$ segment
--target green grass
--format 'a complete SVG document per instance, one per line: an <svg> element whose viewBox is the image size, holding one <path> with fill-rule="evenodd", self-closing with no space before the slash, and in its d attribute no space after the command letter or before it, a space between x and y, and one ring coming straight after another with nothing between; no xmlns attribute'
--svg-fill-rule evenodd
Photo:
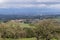
<svg viewBox="0 0 60 40"><path fill-rule="evenodd" d="M27 38L15 39L4 39L0 38L0 40L37 40L34 38Z"/></svg>
<svg viewBox="0 0 60 40"><path fill-rule="evenodd" d="M21 38L23 39L18 39L21 40L37 40L34 38Z"/></svg>
<svg viewBox="0 0 60 40"><path fill-rule="evenodd" d="M23 27L30 27L30 25L29 24L21 23L20 22L20 26Z"/></svg>
<svg viewBox="0 0 60 40"><path fill-rule="evenodd" d="M26 38L14 39L8 38L10 39L5 38L5 39L0 38L0 40L36 40L36 38ZM50 39L53 40L58 40L56 39Z"/></svg>

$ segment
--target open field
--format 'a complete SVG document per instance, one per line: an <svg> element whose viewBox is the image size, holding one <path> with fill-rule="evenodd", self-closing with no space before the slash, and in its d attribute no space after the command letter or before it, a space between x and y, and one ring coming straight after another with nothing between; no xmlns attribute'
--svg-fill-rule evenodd
<svg viewBox="0 0 60 40"><path fill-rule="evenodd" d="M21 23L20 22L20 26L23 27L30 27L30 25L29 24Z"/></svg>
<svg viewBox="0 0 60 40"><path fill-rule="evenodd" d="M0 40L37 40L34 38L27 38L15 39L4 39L0 38Z"/></svg>

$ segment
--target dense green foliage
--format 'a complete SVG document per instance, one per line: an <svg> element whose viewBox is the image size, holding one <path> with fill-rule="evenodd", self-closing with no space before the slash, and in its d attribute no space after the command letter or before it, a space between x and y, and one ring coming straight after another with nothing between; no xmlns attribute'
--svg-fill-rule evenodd
<svg viewBox="0 0 60 40"><path fill-rule="evenodd" d="M51 20L49 19L47 20L41 20L35 24L36 28L35 27L36 36L37 40L39 40L41 38L48 40L52 40L50 39L54 38L58 39L57 34L58 36L58 32L60 35L59 31L60 33L60 26L59 28L60 25L58 24L59 22L55 20Z"/></svg>
<svg viewBox="0 0 60 40"><path fill-rule="evenodd" d="M4 22L0 22L0 38L5 38L3 39L8 38L17 39L26 38L31 38L36 37L38 39L36 40L43 39L50 40L54 38L54 39L58 39L59 40L60 35L59 37L60 33L60 25L59 24L60 22L55 20L45 19L46 20L41 20L37 22L32 22L34 23L30 24L21 23L17 21L12 21ZM23 40L24 39L22 39L22 40ZM26 40L27 40L28 39L26 39Z"/></svg>
<svg viewBox="0 0 60 40"><path fill-rule="evenodd" d="M5 38L21 38L30 37L34 36L33 33L32 29L29 27L28 26L30 25L20 23L20 22L9 21L9 22L4 23L0 23L0 37ZM23 26L25 27L22 27ZM30 35L30 36L29 37L29 35Z"/></svg>

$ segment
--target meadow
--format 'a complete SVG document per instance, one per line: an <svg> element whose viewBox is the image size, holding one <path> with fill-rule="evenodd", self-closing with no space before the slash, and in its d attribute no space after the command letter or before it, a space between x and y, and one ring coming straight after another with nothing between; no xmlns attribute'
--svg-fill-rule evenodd
<svg viewBox="0 0 60 40"><path fill-rule="evenodd" d="M10 39L12 38L9 39L5 38L7 39L0 38L0 40L37 40L34 38L27 38L15 39Z"/></svg>

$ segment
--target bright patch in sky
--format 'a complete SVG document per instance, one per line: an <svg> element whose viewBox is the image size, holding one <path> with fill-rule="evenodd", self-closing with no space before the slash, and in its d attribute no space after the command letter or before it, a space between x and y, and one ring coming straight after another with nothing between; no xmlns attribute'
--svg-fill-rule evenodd
<svg viewBox="0 0 60 40"><path fill-rule="evenodd" d="M4 0L0 0L0 3L4 3Z"/></svg>

